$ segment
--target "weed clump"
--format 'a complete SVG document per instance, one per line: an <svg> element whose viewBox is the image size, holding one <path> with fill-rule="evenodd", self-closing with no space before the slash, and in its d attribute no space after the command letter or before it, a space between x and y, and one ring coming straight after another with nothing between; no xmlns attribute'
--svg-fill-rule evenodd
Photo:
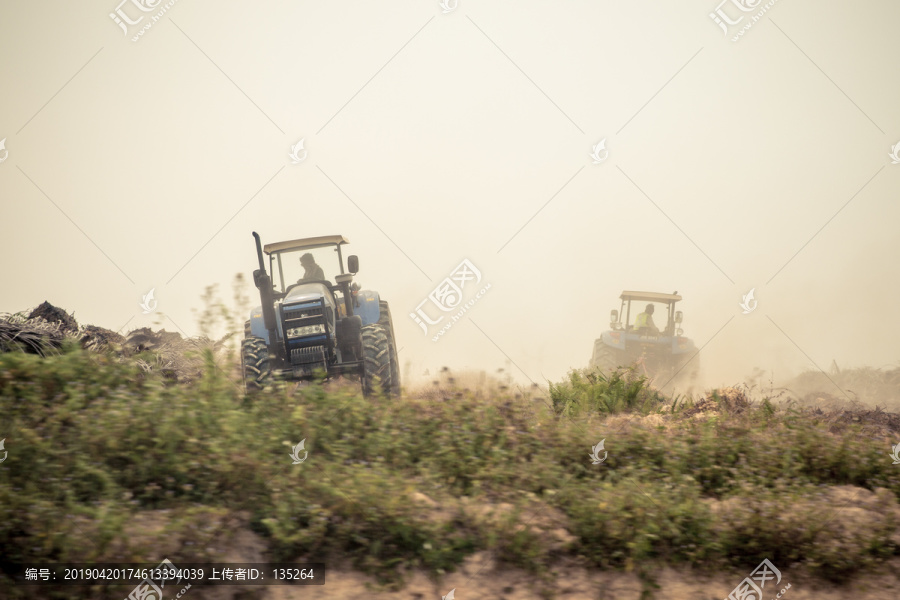
<svg viewBox="0 0 900 600"><path fill-rule="evenodd" d="M609 373L591 369L571 370L567 379L557 384L550 383L550 395L552 407L557 414L575 418L589 414L612 415L622 413L633 413L646 414L657 410L666 402L666 398L650 386L647 378L638 374L632 369L618 369Z"/></svg>

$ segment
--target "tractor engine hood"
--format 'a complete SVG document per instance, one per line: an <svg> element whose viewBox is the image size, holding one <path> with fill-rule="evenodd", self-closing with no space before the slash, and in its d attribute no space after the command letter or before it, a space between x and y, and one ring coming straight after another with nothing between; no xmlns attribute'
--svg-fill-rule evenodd
<svg viewBox="0 0 900 600"><path fill-rule="evenodd" d="M282 301L285 306L297 303L303 303L312 301L316 301L324 297L329 306L334 310L334 303L332 295L327 286L321 283L308 283L298 285L290 289L288 293Z"/></svg>
<svg viewBox="0 0 900 600"><path fill-rule="evenodd" d="M285 338L284 324L290 327L289 322L306 314L306 309L315 309L320 310L324 307L324 315L328 324L326 329L333 335L335 323L336 308L334 298L327 286L321 283L305 283L292 288L280 303L279 335Z"/></svg>
<svg viewBox="0 0 900 600"><path fill-rule="evenodd" d="M315 307L323 312L328 324L328 330L333 336L335 321L335 314L336 308L334 298L328 287L321 283L309 283L294 286L284 298L275 302L277 338L285 341L285 333L284 326L287 319L291 319L304 314L302 309ZM268 344L272 343L263 322L261 306L257 306L251 313L250 328L249 334L265 339Z"/></svg>

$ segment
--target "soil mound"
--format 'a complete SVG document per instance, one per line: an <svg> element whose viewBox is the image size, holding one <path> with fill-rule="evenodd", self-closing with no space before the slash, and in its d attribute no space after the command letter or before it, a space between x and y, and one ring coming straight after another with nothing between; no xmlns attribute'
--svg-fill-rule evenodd
<svg viewBox="0 0 900 600"><path fill-rule="evenodd" d="M55 306L46 301L31 311L28 316L28 320L41 319L50 323L58 323L65 332L78 332L78 324L75 318L63 309Z"/></svg>

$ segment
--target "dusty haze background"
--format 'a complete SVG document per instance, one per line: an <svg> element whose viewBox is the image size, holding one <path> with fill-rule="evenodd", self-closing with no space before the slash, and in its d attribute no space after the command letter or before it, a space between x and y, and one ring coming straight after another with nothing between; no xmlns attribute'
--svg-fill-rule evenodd
<svg viewBox="0 0 900 600"><path fill-rule="evenodd" d="M642 3L463 0L447 15L433 0L378 2L273 1L261 4L180 0L135 44L109 17L117 2L72 2L6 2L0 5L0 134L10 155L0 166L0 262L3 272L0 311L21 311L46 300L74 312L79 322L126 330L155 323L193 335L203 287L217 283L226 297L234 274L254 269L253 229L267 242L334 233L347 235L361 261L360 284L379 290L392 306L402 361L416 374L444 366L492 370L510 365L518 382L557 380L570 368L585 366L622 288L682 293L686 333L697 341L707 383L734 383L758 367L780 379L808 367L895 366L900 358L897 266L900 168L887 155L900 136L897 2L838 3L780 0L735 44L708 18L717 2ZM493 287L456 327L434 344L407 315L465 257L474 263ZM610 158L594 166L590 148L605 137ZM141 296L156 289L157 314L141 315ZM744 316L738 302L754 287L759 308ZM287 152L304 137L307 160L293 166Z"/></svg>

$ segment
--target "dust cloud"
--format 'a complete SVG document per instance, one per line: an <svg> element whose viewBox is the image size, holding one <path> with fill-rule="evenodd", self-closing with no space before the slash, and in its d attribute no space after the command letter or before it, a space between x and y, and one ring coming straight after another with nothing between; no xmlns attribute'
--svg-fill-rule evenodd
<svg viewBox="0 0 900 600"><path fill-rule="evenodd" d="M894 65L900 4L878 1L868 10L779 3L734 44L703 11L665 6L499 2L489 5L459 3L456 11L442 15L438 5L409 0L390 4L361 3L350 14L333 4L282 4L270 11L249 11L246 5L177 3L134 43L108 15L113 5L4 6L0 37L8 58L0 71L0 133L9 156L0 165L0 259L6 282L0 289L0 310L14 312L48 301L75 313L78 320L122 332L155 325L187 335L197 335L203 290L216 283L225 294L235 272L248 276L256 266L252 230L268 242L335 234L346 235L362 266L356 281L391 302L402 362L414 380L425 380L441 368L508 373L518 384L545 384L586 365L622 290L679 291L686 335L697 342L704 386L760 379L778 387L805 370L895 368L900 360L900 312L891 306L900 291L895 262L900 255L898 188L900 169L887 155L900 138L900 78ZM427 299L464 259L482 276L464 295L491 286L438 340L415 320L418 309L445 316ZM745 315L739 303L752 288L758 305ZM150 314L139 305L150 289L159 304ZM599 162L591 153L602 139L608 152ZM305 156L299 163L290 153L302 139Z"/></svg>

